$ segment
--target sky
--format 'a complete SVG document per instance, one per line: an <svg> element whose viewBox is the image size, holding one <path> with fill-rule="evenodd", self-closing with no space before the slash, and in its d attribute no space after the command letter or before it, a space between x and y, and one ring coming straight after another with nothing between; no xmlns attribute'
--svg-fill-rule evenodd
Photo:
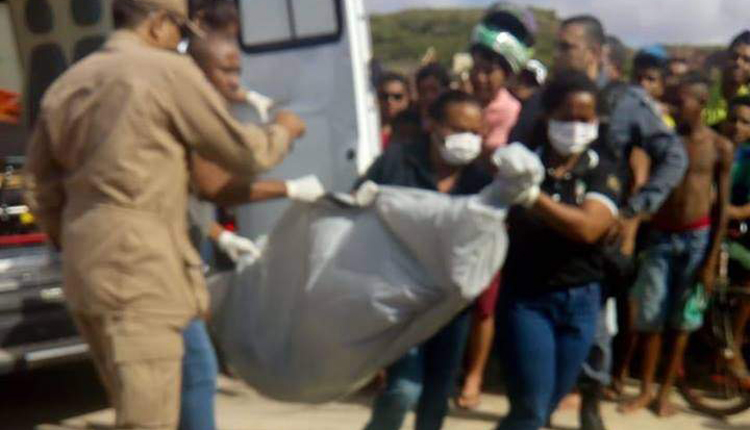
<svg viewBox="0 0 750 430"><path fill-rule="evenodd" d="M750 28L750 3L746 0L512 0L516 3L555 9L561 17L582 13L590 13L601 18L607 32L618 36L630 46L637 47L656 42L671 44L727 44L735 34L746 28ZM493 2L490 0L364 0L369 12L388 12L406 8L421 7L485 7Z"/></svg>

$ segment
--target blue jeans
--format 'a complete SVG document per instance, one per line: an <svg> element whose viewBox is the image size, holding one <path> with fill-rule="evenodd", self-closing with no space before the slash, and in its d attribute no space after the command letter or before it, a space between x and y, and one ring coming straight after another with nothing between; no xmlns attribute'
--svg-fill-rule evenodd
<svg viewBox="0 0 750 430"><path fill-rule="evenodd" d="M498 430L536 430L545 425L548 419L562 398L572 390L581 371L581 367L590 350L596 329L597 318L601 305L601 290L597 282L566 290L544 293L534 297L513 298L506 304L504 331L504 362L511 408L509 414L499 426Z"/></svg>
<svg viewBox="0 0 750 430"><path fill-rule="evenodd" d="M218 364L215 352L207 331L205 323L201 320L196 319L189 324L183 333L185 348L185 354L183 358L183 373L180 421L179 430L215 430L214 404L217 385Z"/></svg>
<svg viewBox="0 0 750 430"><path fill-rule="evenodd" d="M660 332L668 322L673 329L689 331L697 329L701 323L692 320L685 315L685 308L694 293L695 273L702 263L709 243L711 229L704 228L680 233L663 232L656 230L652 231L648 239L648 245L640 257L638 273L631 295L636 310L635 329L640 332Z"/></svg>
<svg viewBox="0 0 750 430"><path fill-rule="evenodd" d="M609 332L606 325L606 321L607 315L605 307L600 310L597 320L597 326L592 347L589 355L583 365L583 380L592 380L603 386L609 385L611 381L612 355L612 336Z"/></svg>
<svg viewBox="0 0 750 430"><path fill-rule="evenodd" d="M469 325L469 313L465 310L434 336L421 345L412 349L403 357L387 369L387 383L385 391L379 395L374 404L371 419L364 430L399 430L408 412L416 407L416 419L415 430L440 430L448 410L448 400L455 387L468 335Z"/></svg>

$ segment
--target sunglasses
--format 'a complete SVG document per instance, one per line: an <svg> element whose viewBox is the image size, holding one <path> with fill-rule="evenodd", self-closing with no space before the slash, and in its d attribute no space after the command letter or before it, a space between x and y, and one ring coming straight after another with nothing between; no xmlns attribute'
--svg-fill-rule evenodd
<svg viewBox="0 0 750 430"><path fill-rule="evenodd" d="M385 100L390 101L390 100L397 101L401 101L405 99L405 94L401 93L392 93L382 92L378 94L378 95L381 100Z"/></svg>

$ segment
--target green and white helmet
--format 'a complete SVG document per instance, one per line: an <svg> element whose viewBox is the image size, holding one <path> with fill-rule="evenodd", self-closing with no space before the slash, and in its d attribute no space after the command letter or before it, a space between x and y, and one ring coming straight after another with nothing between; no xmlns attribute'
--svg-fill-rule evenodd
<svg viewBox="0 0 750 430"><path fill-rule="evenodd" d="M511 68L514 73L518 73L532 57L533 51L516 38L511 32L500 29L496 29L489 27L483 23L479 23L474 29L472 33L471 42L474 45L480 45L503 57Z"/></svg>

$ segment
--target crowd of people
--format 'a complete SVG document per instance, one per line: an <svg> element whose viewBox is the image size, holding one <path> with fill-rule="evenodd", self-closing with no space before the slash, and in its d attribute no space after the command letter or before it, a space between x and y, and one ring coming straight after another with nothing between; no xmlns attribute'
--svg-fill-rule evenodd
<svg viewBox="0 0 750 430"><path fill-rule="evenodd" d="M730 42L718 71L701 69L657 44L642 49L631 56L619 38L607 34L597 18L585 14L564 19L556 35L554 60L548 67L532 57L536 26L528 9L502 2L491 7L468 38L472 64L467 74L453 73L437 63L424 64L411 78L393 71L376 72L384 154L366 176L376 181L462 194L476 170L492 172L491 156L496 149L517 141L536 152L547 170L541 189L523 197L508 216L510 247L503 271L473 307L389 369L385 389L376 401L368 429L399 429L405 412L417 406L417 429L439 429L451 395L458 407L473 408L479 404L485 366L494 344L503 367L511 410L498 429L536 429L546 425L561 399L575 389L581 396L581 429L604 430L598 403L603 397L622 402L618 409L625 414L649 407L661 417L676 413L669 398L691 333L702 326L702 311L716 281L720 248L727 239L728 225L738 225L747 219L748 193L743 144L748 141L748 86L750 79L750 32L742 31ZM747 305L742 305L734 323L735 349L730 365L735 376L748 387L750 376L740 350L750 313ZM748 285L748 262L742 259L745 242L731 239L729 269L733 283ZM634 399L622 398L623 384L642 342L641 393ZM463 97L482 109L480 125L462 118L463 100L443 112L428 109ZM418 184L392 177L398 163L415 167L418 160L426 182ZM658 392L654 385L666 335L672 340ZM449 341L453 348L437 351L434 344ZM481 137L471 141L467 132Z"/></svg>
<svg viewBox="0 0 750 430"><path fill-rule="evenodd" d="M640 396L622 401L623 414L651 406L660 417L675 413L669 398L690 334L702 325L700 301L712 293L729 224L750 219L750 152L742 146L750 136L750 31L743 31L730 43L718 83L657 45L639 51L628 68L628 50L591 15L572 16L562 22L556 36L554 63L548 68L532 56L537 28L530 10L504 2L491 6L467 38L472 64L467 74L455 77L439 63L424 64L412 78L391 71L374 75L380 111L383 152L359 181L424 189L451 195L477 194L497 178L492 155L500 148L542 161L545 179L522 189L507 188L509 249L504 267L480 298L432 336L386 369L366 430L398 430L409 411L416 410L416 430L440 430L453 397L460 408L474 408L480 403L485 369L494 349L503 368L511 410L497 427L502 430L535 430L548 424L560 401L576 388L581 396L581 429L604 430L598 402L604 397L621 400L623 383L640 342L644 343ZM263 118L271 101L240 86L239 18L233 1L205 1L194 7L190 20L185 0L114 0L115 33L102 50L74 66L47 92L28 152L29 203L52 242L61 247L65 264L65 293L79 329L86 340L117 415L117 428L213 429L217 360L203 320L207 303L201 277L200 242L208 237L231 258L259 252L252 242L218 226L200 200L232 205L276 198L313 202L325 193L314 176L288 181L247 181L280 163L306 128L298 116L282 110L265 127L239 124L228 111L229 103L250 103ZM750 263L745 242L734 240L730 272L740 285L750 285ZM666 328L673 342L659 391L654 386ZM735 321L736 348L742 345L750 307L743 306ZM738 350L731 364L737 378L750 388L750 374ZM613 355L615 309L620 309L621 354ZM182 36L191 36L186 55L176 55ZM195 236L191 247L185 213L189 214ZM182 184L192 183L192 197Z"/></svg>

